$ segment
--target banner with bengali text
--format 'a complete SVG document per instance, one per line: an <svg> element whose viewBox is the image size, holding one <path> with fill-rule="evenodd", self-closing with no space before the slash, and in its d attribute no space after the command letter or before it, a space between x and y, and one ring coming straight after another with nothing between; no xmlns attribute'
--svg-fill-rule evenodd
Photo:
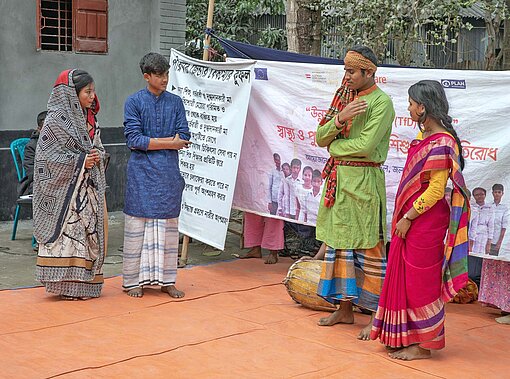
<svg viewBox="0 0 510 379"><path fill-rule="evenodd" d="M192 143L190 147L179 151L181 173L186 181L179 220L179 231L218 249L223 249L225 241L230 214L245 122L252 84L253 60L234 63L217 63L200 61L186 56L173 49L170 58L169 90L181 97L183 101L190 130Z"/></svg>
<svg viewBox="0 0 510 379"><path fill-rule="evenodd" d="M234 208L270 217L288 219L288 215L300 214L293 222L313 225L318 206L317 193L318 180L310 187L309 173L323 168L328 156L327 150L316 146L314 139L317 125L326 111L343 75L343 66L281 62L258 61L254 68L255 72L242 147L234 198ZM475 255L495 259L510 260L510 233L505 234L498 253L495 245L490 256L485 250L491 237L494 245L504 229L509 226L510 180L510 130L509 126L510 104L510 72L469 71L380 67L376 75L376 83L392 98L396 113L392 131L388 159L382 167L386 176L387 200L387 225L391 223L396 191L398 186L410 143L418 133L418 127L409 116L407 89L418 80L431 79L441 81L450 102L450 114L453 118L453 124L463 144L463 153L466 163L464 174L469 189L482 188L486 190L485 204L493 204L492 185L498 182L509 192L503 195L500 207L478 206L472 196L473 214L470 236ZM274 154L278 154L281 166L290 165L293 159L299 159L301 164L294 190L285 190L291 181L284 178L283 170L276 170ZM291 201L285 198L285 191L296 197Z"/></svg>

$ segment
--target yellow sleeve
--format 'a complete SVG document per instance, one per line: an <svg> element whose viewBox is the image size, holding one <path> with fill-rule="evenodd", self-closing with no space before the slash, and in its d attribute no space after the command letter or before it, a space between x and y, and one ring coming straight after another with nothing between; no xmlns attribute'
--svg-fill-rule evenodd
<svg viewBox="0 0 510 379"><path fill-rule="evenodd" d="M413 205L416 211L420 214L424 213L434 205L440 200L444 197L449 172L448 168L443 170L434 170L430 172L430 179L428 188L423 192L423 194L414 201Z"/></svg>

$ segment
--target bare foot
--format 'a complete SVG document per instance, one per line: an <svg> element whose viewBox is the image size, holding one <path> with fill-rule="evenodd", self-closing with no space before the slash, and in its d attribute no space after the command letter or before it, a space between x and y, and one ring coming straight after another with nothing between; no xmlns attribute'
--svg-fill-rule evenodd
<svg viewBox="0 0 510 379"><path fill-rule="evenodd" d="M495 319L495 321L501 324L505 324L510 325L510 315L506 315L508 316L499 317Z"/></svg>
<svg viewBox="0 0 510 379"><path fill-rule="evenodd" d="M61 300L70 301L75 301L80 300L78 299L80 298L71 296L65 295L60 295Z"/></svg>
<svg viewBox="0 0 510 379"><path fill-rule="evenodd" d="M271 250L269 255L266 258L264 263L267 264L274 264L278 262L278 252L276 251Z"/></svg>
<svg viewBox="0 0 510 379"><path fill-rule="evenodd" d="M385 348L388 353L392 353L397 351L403 348L396 348L389 346L385 346Z"/></svg>
<svg viewBox="0 0 510 379"><path fill-rule="evenodd" d="M372 312L370 321L360 332L357 338L360 340L367 341L371 340L370 339L370 334L372 327L374 319L374 313Z"/></svg>
<svg viewBox="0 0 510 379"><path fill-rule="evenodd" d="M139 298L143 297L143 288L141 287L137 287L128 291L127 294L129 296Z"/></svg>
<svg viewBox="0 0 510 379"><path fill-rule="evenodd" d="M424 349L417 345L412 345L396 351L388 354L390 358L403 360L407 360L426 359L431 358L431 354L430 350Z"/></svg>
<svg viewBox="0 0 510 379"><path fill-rule="evenodd" d="M354 316L352 312L352 306L350 302L346 302L342 302L339 309L338 309L329 316L322 318L318 321L318 326L330 326L334 325L338 323L349 324L354 324ZM347 303L348 307L342 304Z"/></svg>
<svg viewBox="0 0 510 379"><path fill-rule="evenodd" d="M325 253L327 249L327 245L324 243L322 243L320 248L319 250L313 258L315 260L323 260L325 255Z"/></svg>
<svg viewBox="0 0 510 379"><path fill-rule="evenodd" d="M245 255L244 256L240 256L239 259L245 259L258 258L262 258L261 246L255 246Z"/></svg>
<svg viewBox="0 0 510 379"><path fill-rule="evenodd" d="M168 293L169 296L173 298L183 298L185 294L184 292L177 289L176 288L174 285L168 285L170 286L165 286L161 287L161 291L164 292Z"/></svg>

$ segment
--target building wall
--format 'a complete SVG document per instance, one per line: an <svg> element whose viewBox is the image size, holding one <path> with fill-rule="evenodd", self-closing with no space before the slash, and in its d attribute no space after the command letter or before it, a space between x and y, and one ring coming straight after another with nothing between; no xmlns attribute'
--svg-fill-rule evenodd
<svg viewBox="0 0 510 379"><path fill-rule="evenodd" d="M14 203L16 199L16 175L9 149L10 142L16 138L30 136L30 129L35 128L37 114L45 108L54 82L61 71L70 68L81 68L89 72L94 78L101 109L98 118L105 147L112 156L107 176L110 188L107 200L109 210L122 210L125 180L125 168L129 152L125 145L122 127L124 102L127 96L145 86L138 64L141 57L149 51L160 52L168 57L171 48L183 47L185 35L185 0L108 0L108 54L88 54L82 53L37 51L36 46L36 0L0 0L0 179L4 183L0 188L0 220L12 219ZM23 213L26 218L30 216L29 210Z"/></svg>
<svg viewBox="0 0 510 379"><path fill-rule="evenodd" d="M161 4L160 31L160 53L166 57L170 57L170 51L172 47L183 52L184 50L186 23L186 5L185 1L179 0L160 0Z"/></svg>

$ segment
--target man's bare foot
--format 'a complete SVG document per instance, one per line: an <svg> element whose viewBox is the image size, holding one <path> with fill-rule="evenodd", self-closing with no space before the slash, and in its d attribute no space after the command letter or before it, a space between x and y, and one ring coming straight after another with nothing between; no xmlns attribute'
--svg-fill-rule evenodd
<svg viewBox="0 0 510 379"><path fill-rule="evenodd" d="M374 319L374 312L372 312L370 321L360 332L357 338L360 340L367 341L371 340L370 339L370 334L372 327Z"/></svg>
<svg viewBox="0 0 510 379"><path fill-rule="evenodd" d="M137 287L132 289L128 291L127 290L127 295L133 297L139 298L143 297L143 288L141 287Z"/></svg>
<svg viewBox="0 0 510 379"><path fill-rule="evenodd" d="M328 317L321 318L318 322L318 326L330 326L334 325L338 323L349 324L354 324L354 316L352 310L352 306L350 302L341 302L340 307Z"/></svg>
<svg viewBox="0 0 510 379"><path fill-rule="evenodd" d="M165 286L161 287L161 291L164 292L168 293L169 296L173 298L183 298L185 294L184 292L177 289L176 288L174 285L168 285L170 286Z"/></svg>
<svg viewBox="0 0 510 379"><path fill-rule="evenodd" d="M322 243L320 248L319 250L313 258L315 260L323 260L327 249L327 245L324 243Z"/></svg>
<svg viewBox="0 0 510 379"><path fill-rule="evenodd" d="M245 259L258 258L262 258L261 246L255 246L245 255L244 256L240 256L239 259Z"/></svg>
<svg viewBox="0 0 510 379"><path fill-rule="evenodd" d="M505 324L510 325L510 315L506 315L508 316L499 317L495 319L495 321L501 324Z"/></svg>
<svg viewBox="0 0 510 379"><path fill-rule="evenodd" d="M430 350L424 349L417 345L412 345L388 354L390 358L404 360L409 360L426 359L431 358L431 354Z"/></svg>
<svg viewBox="0 0 510 379"><path fill-rule="evenodd" d="M278 262L278 252L276 251L270 250L270 253L266 258L264 263L267 264L274 264Z"/></svg>

